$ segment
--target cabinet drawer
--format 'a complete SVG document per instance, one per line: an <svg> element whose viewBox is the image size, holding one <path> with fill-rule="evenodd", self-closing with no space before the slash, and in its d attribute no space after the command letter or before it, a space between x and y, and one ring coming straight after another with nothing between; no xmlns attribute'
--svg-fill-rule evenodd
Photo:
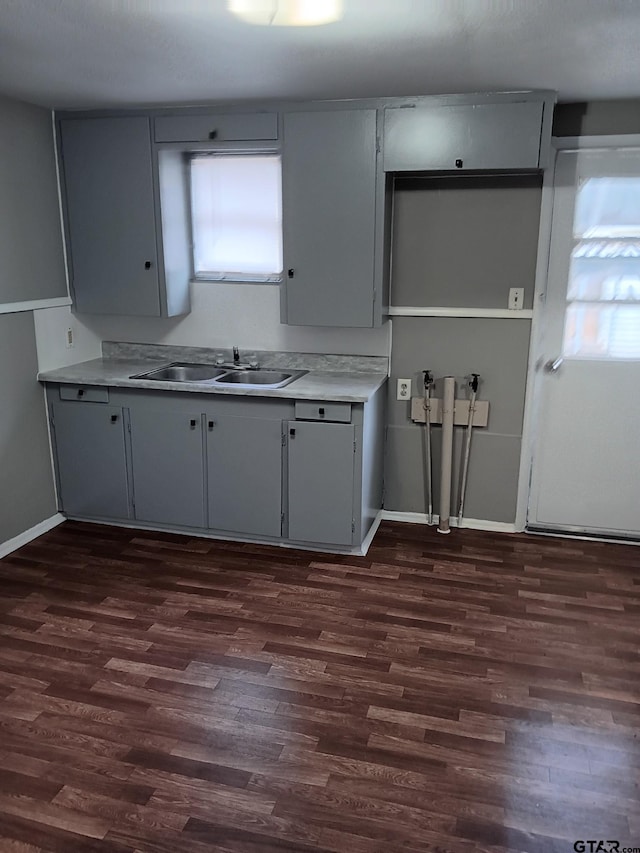
<svg viewBox="0 0 640 853"><path fill-rule="evenodd" d="M61 400L90 402L105 403L109 403L109 389L106 387L67 385L61 385L59 389L59 395Z"/></svg>
<svg viewBox="0 0 640 853"><path fill-rule="evenodd" d="M343 402L301 401L295 402L295 419L300 420L329 421L347 423L351 423L351 404Z"/></svg>
<svg viewBox="0 0 640 853"><path fill-rule="evenodd" d="M278 136L278 115L274 113L242 114L221 114L210 113L200 115L159 117L155 119L155 142L196 142L212 140L220 142L254 140L276 140Z"/></svg>
<svg viewBox="0 0 640 853"><path fill-rule="evenodd" d="M539 165L543 108L543 102L528 101L522 102L404 108L389 108L385 109L383 154L385 171L419 171L424 170L443 171L537 169Z"/></svg>

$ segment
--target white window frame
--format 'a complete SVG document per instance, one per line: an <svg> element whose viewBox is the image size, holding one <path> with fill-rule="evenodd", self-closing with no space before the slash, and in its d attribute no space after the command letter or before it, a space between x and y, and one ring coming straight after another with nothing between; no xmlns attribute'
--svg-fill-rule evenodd
<svg viewBox="0 0 640 853"><path fill-rule="evenodd" d="M208 150L199 150L191 152L188 161L188 184L191 276L194 281L201 282L217 282L245 284L280 284L283 280L284 272L283 268L282 223L282 157L280 151L268 150L244 150L223 149L214 151ZM210 157L240 158L270 157L279 160L280 170L279 219L280 225L280 254L281 268L279 272L271 274L257 274L244 271L208 271L196 272L195 265L195 232L193 220L193 194L192 161Z"/></svg>

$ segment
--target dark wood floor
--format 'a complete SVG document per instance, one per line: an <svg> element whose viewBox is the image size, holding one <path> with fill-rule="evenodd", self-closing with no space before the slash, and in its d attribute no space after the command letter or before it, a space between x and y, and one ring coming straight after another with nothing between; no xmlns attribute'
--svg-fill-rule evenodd
<svg viewBox="0 0 640 853"><path fill-rule="evenodd" d="M426 527L384 523L367 558L338 557L68 522L0 562L0 851L203 853L207 851L381 853L401 851L520 851L567 853L578 839L614 840L640 847L640 548L459 530L446 538Z"/></svg>

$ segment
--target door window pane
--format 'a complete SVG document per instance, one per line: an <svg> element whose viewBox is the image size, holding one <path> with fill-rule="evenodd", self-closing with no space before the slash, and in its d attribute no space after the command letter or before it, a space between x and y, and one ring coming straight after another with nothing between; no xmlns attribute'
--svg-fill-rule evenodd
<svg viewBox="0 0 640 853"><path fill-rule="evenodd" d="M588 178L580 184L576 200L563 347L565 357L581 358L640 359L640 177Z"/></svg>

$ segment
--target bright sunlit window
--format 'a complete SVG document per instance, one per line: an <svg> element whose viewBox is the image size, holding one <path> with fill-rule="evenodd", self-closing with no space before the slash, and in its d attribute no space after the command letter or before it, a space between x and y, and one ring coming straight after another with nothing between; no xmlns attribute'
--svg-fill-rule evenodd
<svg viewBox="0 0 640 853"><path fill-rule="evenodd" d="M575 212L563 348L564 357L612 359L640 359L640 178L631 177L588 178L579 186Z"/></svg>
<svg viewBox="0 0 640 853"><path fill-rule="evenodd" d="M232 281L280 281L282 274L282 214L280 157L276 155L250 154L208 154L194 156L191 161L191 202L194 275L197 279Z"/></svg>

